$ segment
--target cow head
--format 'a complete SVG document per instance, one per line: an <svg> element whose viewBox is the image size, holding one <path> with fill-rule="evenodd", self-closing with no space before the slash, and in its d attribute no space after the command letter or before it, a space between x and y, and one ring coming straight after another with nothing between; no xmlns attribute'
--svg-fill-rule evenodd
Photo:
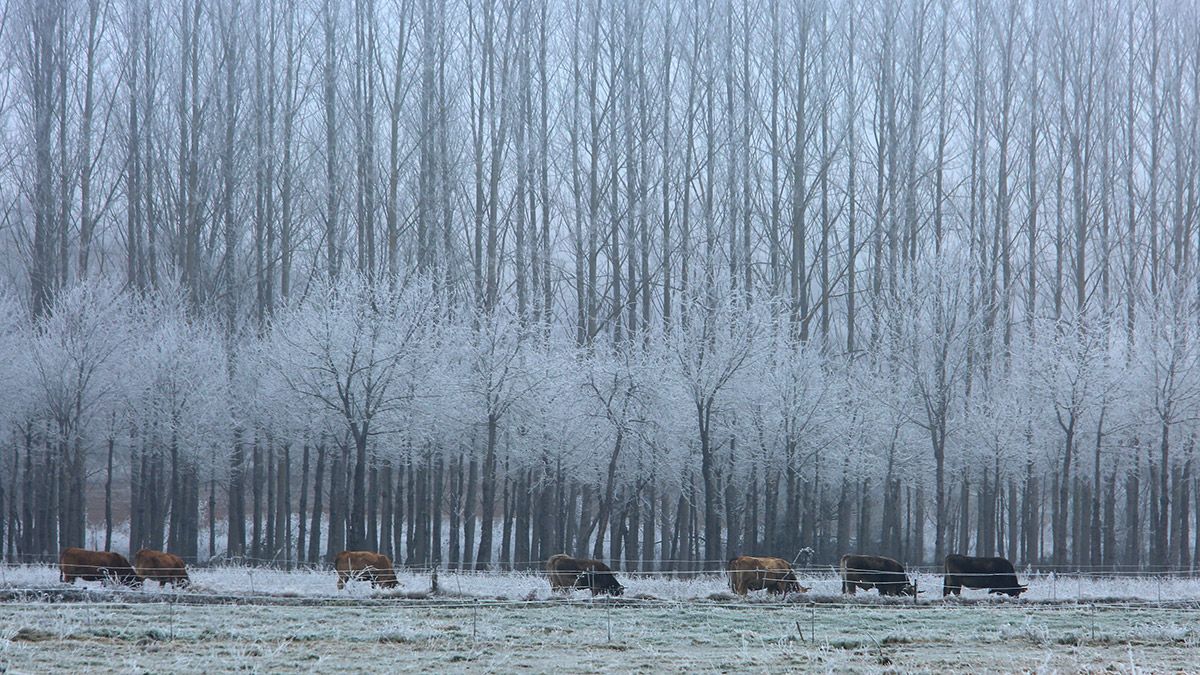
<svg viewBox="0 0 1200 675"><path fill-rule="evenodd" d="M916 586L910 579L899 589L899 595L904 596L916 597L918 591Z"/></svg>
<svg viewBox="0 0 1200 675"><path fill-rule="evenodd" d="M598 575L595 579L597 583L594 587L596 593L614 596L622 596L624 592L624 587L616 580L615 576L610 573Z"/></svg>
<svg viewBox="0 0 1200 675"><path fill-rule="evenodd" d="M587 570L580 575L586 582L586 587L590 589L593 595L603 594L613 596L620 596L624 593L624 588L617 580L615 576L611 571L601 570Z"/></svg>
<svg viewBox="0 0 1200 675"><path fill-rule="evenodd" d="M132 588L144 584L145 578L139 575L133 569L113 569L103 568L102 573L106 579L117 584Z"/></svg>
<svg viewBox="0 0 1200 675"><path fill-rule="evenodd" d="M1011 597L1018 597L1029 589L1027 585L1021 585L1014 588L1005 589L1002 591Z"/></svg>
<svg viewBox="0 0 1200 675"><path fill-rule="evenodd" d="M612 596L622 596L625 588L620 584L612 573L597 574L595 580L596 584L595 588L597 593L606 594Z"/></svg>
<svg viewBox="0 0 1200 675"><path fill-rule="evenodd" d="M778 590L785 595L789 593L799 593L804 592L793 572L788 571L781 581L778 584Z"/></svg>

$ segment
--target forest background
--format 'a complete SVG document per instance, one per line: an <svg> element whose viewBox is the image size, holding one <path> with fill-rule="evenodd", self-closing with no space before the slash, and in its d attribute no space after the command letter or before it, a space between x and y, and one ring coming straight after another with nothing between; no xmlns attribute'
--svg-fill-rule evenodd
<svg viewBox="0 0 1200 675"><path fill-rule="evenodd" d="M1195 3L1152 0L963 1L557 0L3 0L0 17L0 547L6 561L49 560L68 545L168 548L195 562L219 557L281 565L321 561L342 548L383 550L407 566L524 567L561 551L600 556L627 570L707 570L742 552L794 556L807 546L818 563L858 550L928 564L951 552L1007 555L1020 565L1191 570L1200 559L1200 473L1195 450L1199 396L1200 12Z"/></svg>

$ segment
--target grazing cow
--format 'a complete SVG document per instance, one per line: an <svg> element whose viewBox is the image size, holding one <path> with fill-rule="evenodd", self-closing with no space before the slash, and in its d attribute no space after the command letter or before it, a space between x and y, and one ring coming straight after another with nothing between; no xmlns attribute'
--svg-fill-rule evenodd
<svg viewBox="0 0 1200 675"><path fill-rule="evenodd" d="M141 582L140 577L124 556L114 552L88 550L69 546L60 553L60 580L71 585L75 579L90 581L98 580L102 581L110 579L127 586L134 586Z"/></svg>
<svg viewBox="0 0 1200 675"><path fill-rule="evenodd" d="M146 549L142 549L135 553L134 562L138 575L145 581L157 581L162 589L168 582L177 587L183 587L190 584L184 561L177 555L161 551Z"/></svg>
<svg viewBox="0 0 1200 675"><path fill-rule="evenodd" d="M372 587L396 588L399 584L390 559L385 555L369 551L342 551L336 555L334 563L338 577L337 586L338 590L342 590L346 582L357 579L370 580Z"/></svg>
<svg viewBox="0 0 1200 675"><path fill-rule="evenodd" d="M590 590L593 596L603 594L614 596L621 596L625 589L617 580L612 570L603 562L592 559L573 558L564 554L556 554L549 558L546 565L547 574L552 591L566 591L573 588L586 589Z"/></svg>
<svg viewBox="0 0 1200 675"><path fill-rule="evenodd" d="M784 559L772 557L741 556L729 561L727 568L731 590L738 595L745 595L752 590L766 590L771 594L786 594L790 592L807 592L809 588L800 586L790 564Z"/></svg>
<svg viewBox="0 0 1200 675"><path fill-rule="evenodd" d="M1006 594L1012 597L1017 597L1029 588L1018 583L1013 565L1009 560L999 557L974 557L952 554L945 557L945 573L943 591L943 597L951 594L960 595L962 588L987 589L990 594Z"/></svg>
<svg viewBox="0 0 1200 675"><path fill-rule="evenodd" d="M842 580L842 593L855 594L858 589L867 590L876 589L881 596L916 596L917 592L916 587L906 575L904 568L898 561L883 556L847 554L841 557L839 568Z"/></svg>

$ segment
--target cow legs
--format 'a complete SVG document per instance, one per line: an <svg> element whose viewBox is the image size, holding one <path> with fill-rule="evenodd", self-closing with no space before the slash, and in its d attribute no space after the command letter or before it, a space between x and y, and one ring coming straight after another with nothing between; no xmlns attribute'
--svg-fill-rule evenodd
<svg viewBox="0 0 1200 675"><path fill-rule="evenodd" d="M943 598L951 594L957 595L961 595L962 586L955 577L947 575L944 579L943 594Z"/></svg>
<svg viewBox="0 0 1200 675"><path fill-rule="evenodd" d="M345 577L340 571L338 575L337 588L339 591L344 589L345 583Z"/></svg>

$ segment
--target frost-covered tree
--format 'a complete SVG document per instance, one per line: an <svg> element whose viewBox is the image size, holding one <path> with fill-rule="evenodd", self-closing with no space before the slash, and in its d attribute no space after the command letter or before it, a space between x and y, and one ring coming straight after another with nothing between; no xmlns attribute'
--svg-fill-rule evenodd
<svg viewBox="0 0 1200 675"><path fill-rule="evenodd" d="M348 274L337 282L325 285L310 298L282 311L273 328L273 336L277 341L277 367L291 388L337 414L344 423L354 450L346 543L351 550L358 550L365 544L368 455L369 440L382 432L377 421L407 401L409 393L403 382L416 377L414 356L430 315L431 304L427 291L419 287L396 291L372 284L366 278Z"/></svg>

